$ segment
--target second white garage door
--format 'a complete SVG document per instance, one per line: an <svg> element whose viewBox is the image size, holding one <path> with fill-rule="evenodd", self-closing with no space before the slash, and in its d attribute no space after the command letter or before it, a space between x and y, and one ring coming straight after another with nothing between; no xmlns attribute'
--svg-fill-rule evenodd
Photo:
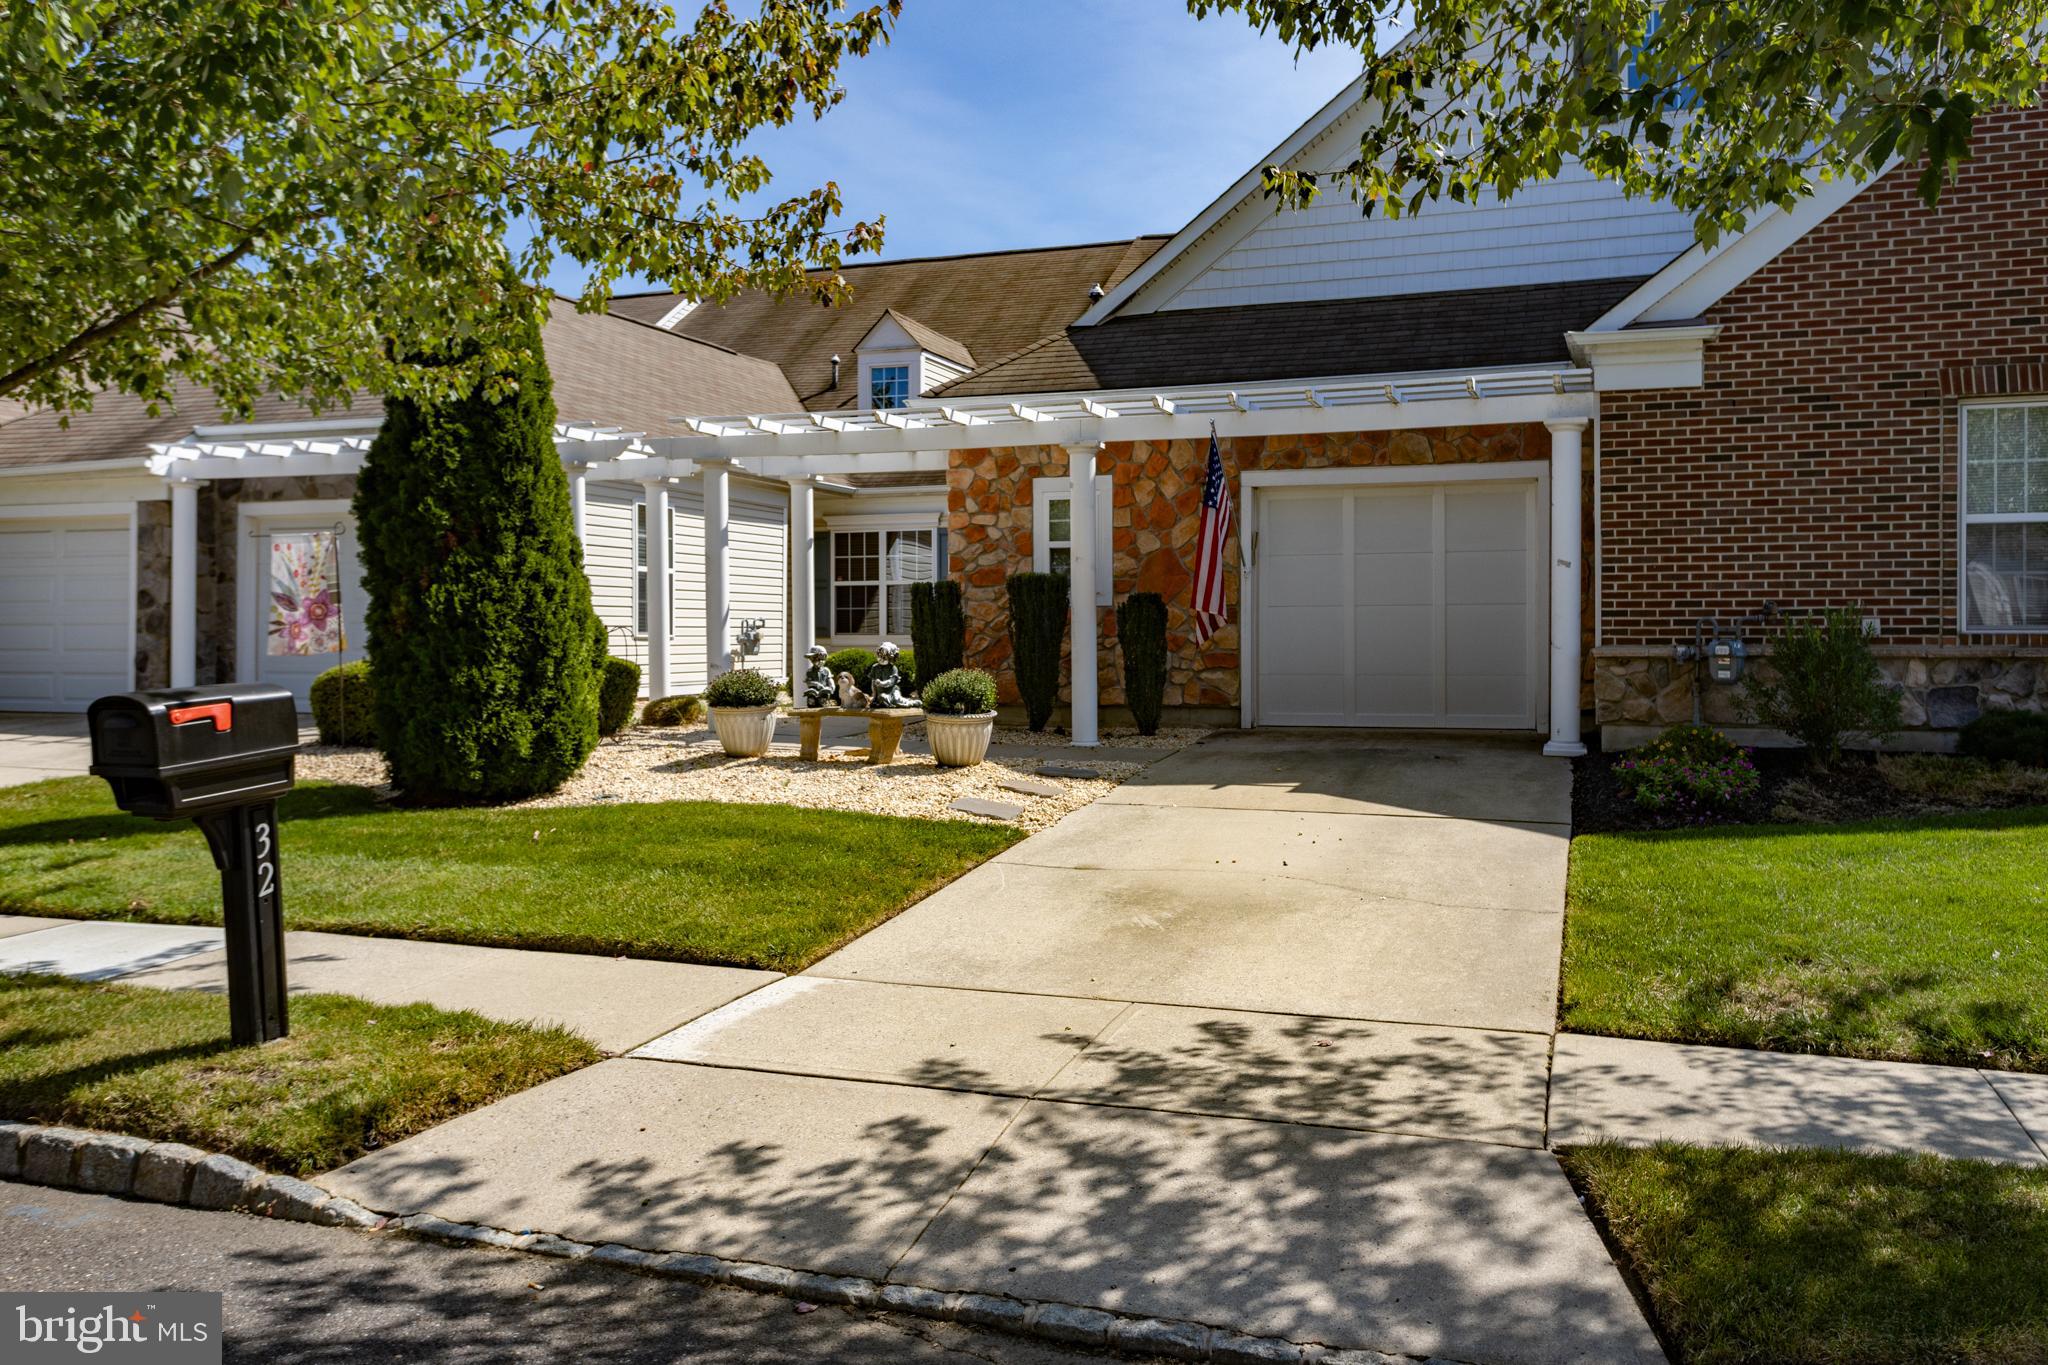
<svg viewBox="0 0 2048 1365"><path fill-rule="evenodd" d="M37 520L0 520L0 710L82 711L94 697L130 688L130 628L136 610L130 588L130 528L126 517Z"/></svg>
<svg viewBox="0 0 2048 1365"><path fill-rule="evenodd" d="M1543 639L1537 483L1529 482L1259 490L1256 573L1256 716L1260 724L1528 729L1535 726Z"/></svg>

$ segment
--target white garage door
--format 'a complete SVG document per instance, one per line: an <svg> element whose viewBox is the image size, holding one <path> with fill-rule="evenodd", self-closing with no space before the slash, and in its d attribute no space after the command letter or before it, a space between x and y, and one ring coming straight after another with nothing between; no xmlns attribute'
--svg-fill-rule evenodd
<svg viewBox="0 0 2048 1365"><path fill-rule="evenodd" d="M1414 727L1534 728L1542 643L1537 484L1526 482L1266 490L1260 491L1256 582L1257 718L1261 724Z"/></svg>
<svg viewBox="0 0 2048 1365"><path fill-rule="evenodd" d="M130 533L126 517L41 521L0 520L0 710L82 711L94 697L130 689L130 629L135 609L130 590Z"/></svg>

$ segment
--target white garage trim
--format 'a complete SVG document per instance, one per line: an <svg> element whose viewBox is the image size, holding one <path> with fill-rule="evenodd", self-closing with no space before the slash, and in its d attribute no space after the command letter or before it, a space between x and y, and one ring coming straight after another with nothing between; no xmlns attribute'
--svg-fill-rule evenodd
<svg viewBox="0 0 2048 1365"><path fill-rule="evenodd" d="M1239 658L1241 725L1248 730L1257 726L1258 706L1257 536L1261 518L1260 490L1284 491L1311 488L1385 488L1483 483L1536 484L1535 566L1550 562L1551 463L1545 459L1471 464L1382 467L1338 467L1303 470L1250 470L1238 476L1243 506L1238 517L1240 577L1238 598L1240 615ZM1539 650L1532 662L1533 709L1536 730L1546 729L1549 712L1549 674ZM1534 628L1547 634L1549 575L1532 570L1529 592L1542 595L1540 602L1530 604Z"/></svg>

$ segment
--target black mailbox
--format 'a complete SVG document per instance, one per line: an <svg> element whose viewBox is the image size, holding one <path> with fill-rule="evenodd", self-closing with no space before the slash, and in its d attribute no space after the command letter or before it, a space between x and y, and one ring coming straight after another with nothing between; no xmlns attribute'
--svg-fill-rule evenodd
<svg viewBox="0 0 2048 1365"><path fill-rule="evenodd" d="M264 1042L287 1036L286 991L276 799L293 787L298 728L297 705L290 691L264 684L133 692L97 698L87 709L93 760L89 772L108 780L117 805L130 813L162 820L192 818L200 825L222 877L232 1039L237 1045Z"/></svg>
<svg viewBox="0 0 2048 1365"><path fill-rule="evenodd" d="M96 699L87 711L92 747L91 773L108 780L118 806L131 813L162 819L182 818L273 799L291 788L298 731L297 707L291 692L274 686L249 684L202 689L190 688L119 694Z"/></svg>

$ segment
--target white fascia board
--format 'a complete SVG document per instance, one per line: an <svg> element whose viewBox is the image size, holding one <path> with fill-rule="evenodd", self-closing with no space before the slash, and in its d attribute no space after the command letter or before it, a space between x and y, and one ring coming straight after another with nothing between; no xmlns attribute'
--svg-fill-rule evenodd
<svg viewBox="0 0 2048 1365"><path fill-rule="evenodd" d="M1615 331L1641 322L1678 321L1698 317L1902 161L1893 155L1873 177L1843 177L1817 184L1812 194L1789 210L1774 210L1736 236L1709 249L1697 243L1641 285L1589 326L1587 332Z"/></svg>
<svg viewBox="0 0 2048 1365"><path fill-rule="evenodd" d="M263 423L199 425L192 429L194 440L231 442L247 439L279 438L297 435L325 435L339 433L374 433L380 428L383 420L381 415L376 417L359 417L332 419L311 419Z"/></svg>
<svg viewBox="0 0 2048 1365"><path fill-rule="evenodd" d="M1166 243L1074 321L1074 326L1092 326L1114 315L1141 290L1182 259L1199 242L1252 198L1263 195L1263 177L1265 166L1289 164L1356 108L1364 91L1365 78L1363 71L1256 165L1241 176Z"/></svg>
<svg viewBox="0 0 2048 1365"><path fill-rule="evenodd" d="M55 476L101 474L128 471L148 472L151 468L151 458L138 456L86 461L56 462L0 468L0 477L50 477Z"/></svg>
<svg viewBox="0 0 2048 1365"><path fill-rule="evenodd" d="M1568 332L1565 337L1574 357L1593 371L1595 392L1700 387L1704 382L1704 347L1722 330L1718 324L1651 326L1611 332Z"/></svg>

